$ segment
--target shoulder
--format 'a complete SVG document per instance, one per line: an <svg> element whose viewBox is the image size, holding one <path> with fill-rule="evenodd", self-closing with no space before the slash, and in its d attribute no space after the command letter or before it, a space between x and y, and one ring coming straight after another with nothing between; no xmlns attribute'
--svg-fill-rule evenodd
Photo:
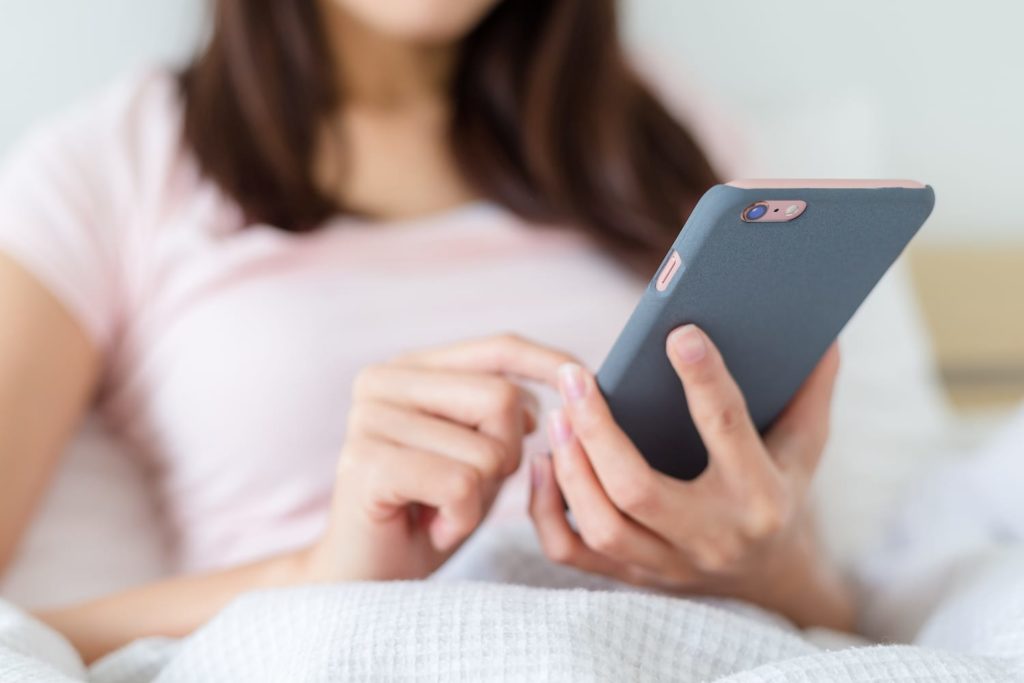
<svg viewBox="0 0 1024 683"><path fill-rule="evenodd" d="M20 263L65 304L103 348L113 336L123 298L121 289L129 263L136 263L160 225L165 207L177 205L175 193L184 198L197 185L180 180L195 177L181 143L181 109L174 75L154 69L125 78L49 120L39 123L11 152L0 167L0 249Z"/></svg>
<svg viewBox="0 0 1024 683"><path fill-rule="evenodd" d="M15 147L3 162L4 184L38 183L41 178L78 187L81 192L91 192L105 199L104 204L117 205L122 198L139 197L138 193L157 178L168 173L170 160L179 156L181 145L181 105L175 74L164 69L146 69L121 78L99 92L73 105L60 114L38 123Z"/></svg>
<svg viewBox="0 0 1024 683"><path fill-rule="evenodd" d="M70 141L79 138L79 142L91 140L98 144L110 142L110 138L125 135L136 135L148 129L151 133L156 127L172 128L166 124L175 124L180 130L181 108L176 75L167 69L150 68L125 75L91 96L75 103L60 114L42 122L29 134L29 141L53 137Z"/></svg>

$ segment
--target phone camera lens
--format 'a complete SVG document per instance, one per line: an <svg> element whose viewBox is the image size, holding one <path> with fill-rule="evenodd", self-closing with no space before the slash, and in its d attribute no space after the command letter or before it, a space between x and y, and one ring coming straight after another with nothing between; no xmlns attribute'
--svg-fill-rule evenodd
<svg viewBox="0 0 1024 683"><path fill-rule="evenodd" d="M746 208L742 215L743 220L748 221L755 221L765 216L768 211L768 206L763 203L756 203Z"/></svg>

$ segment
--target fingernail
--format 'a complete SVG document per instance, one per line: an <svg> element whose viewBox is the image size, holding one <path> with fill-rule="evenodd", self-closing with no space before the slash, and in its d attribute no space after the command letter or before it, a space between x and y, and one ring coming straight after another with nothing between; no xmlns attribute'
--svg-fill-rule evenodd
<svg viewBox="0 0 1024 683"><path fill-rule="evenodd" d="M586 388L583 374L583 370L579 365L569 363L562 365L559 369L559 382L561 391L565 399L573 402L581 400L585 396Z"/></svg>
<svg viewBox="0 0 1024 683"><path fill-rule="evenodd" d="M707 346L700 331L692 324L681 327L671 334L670 343L678 359L685 364L694 364L700 361L706 356Z"/></svg>
<svg viewBox="0 0 1024 683"><path fill-rule="evenodd" d="M549 433L549 437L553 446L559 448L569 444L573 435L571 426L565 414L562 410L557 409L550 412L548 421Z"/></svg>

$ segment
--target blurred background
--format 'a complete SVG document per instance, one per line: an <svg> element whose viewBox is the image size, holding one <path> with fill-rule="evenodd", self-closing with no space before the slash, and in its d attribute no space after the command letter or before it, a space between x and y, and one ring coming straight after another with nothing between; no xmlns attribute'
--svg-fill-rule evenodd
<svg viewBox="0 0 1024 683"><path fill-rule="evenodd" d="M1024 211L1020 205L1024 143L1024 88L1019 87L1024 50L1019 31L1024 22L1024 4L994 0L960 3L919 0L861 0L853 4L792 0L782 5L746 0L693 3L676 0L624 0L628 43L678 68L711 97L753 151L743 175L871 177L913 177L933 184L939 197L936 212L910 256L914 279L950 397L967 414L987 419L1024 394ZM35 122L128 71L152 62L179 63L201 42L205 0L48 0L44 2L0 0L0 79L6 93L0 106L0 155Z"/></svg>

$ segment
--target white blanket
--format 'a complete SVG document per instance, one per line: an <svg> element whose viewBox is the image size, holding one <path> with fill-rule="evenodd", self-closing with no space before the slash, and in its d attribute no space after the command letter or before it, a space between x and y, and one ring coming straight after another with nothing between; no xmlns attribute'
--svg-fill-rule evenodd
<svg viewBox="0 0 1024 683"><path fill-rule="evenodd" d="M985 653L1002 634L975 642L967 638L971 651L959 653L906 646L865 646L825 652L788 628L706 604L659 596L622 592L534 588L476 583L353 584L260 593L240 598L211 623L181 643L163 640L141 641L107 658L88 672L61 638L8 606L0 606L0 680L118 683L231 681L490 680L513 681L772 681L1024 681L1024 660Z"/></svg>
<svg viewBox="0 0 1024 683"><path fill-rule="evenodd" d="M314 587L255 593L240 598L202 629L180 642L163 639L139 641L86 669L63 638L11 606L0 602L0 681L93 681L100 683L239 681L358 681L362 680L581 681L1020 681L1024 680L1024 571L1024 554L988 555L987 567L953 590L921 631L934 646L881 646L799 632L780 619L749 607L723 601L698 601L634 592L546 564L530 548L529 537L517 529L480 536L435 581ZM547 584L550 588L466 581L471 574L520 583ZM566 588L583 582L586 588Z"/></svg>

